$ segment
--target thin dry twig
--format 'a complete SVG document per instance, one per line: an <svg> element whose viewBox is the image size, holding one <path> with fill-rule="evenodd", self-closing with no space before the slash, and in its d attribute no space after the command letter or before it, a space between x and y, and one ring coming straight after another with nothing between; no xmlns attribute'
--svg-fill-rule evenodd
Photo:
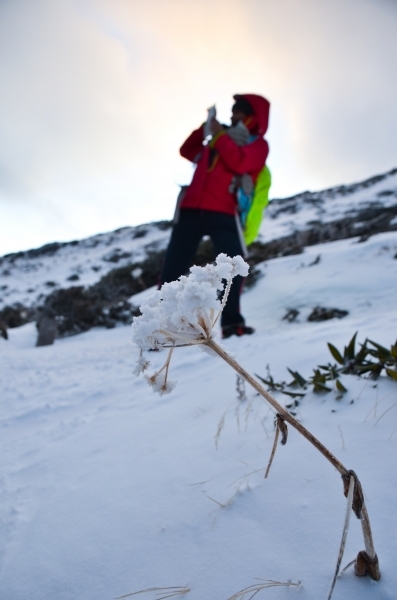
<svg viewBox="0 0 397 600"><path fill-rule="evenodd" d="M222 508L226 508L227 506L227 504L223 504L211 497L212 496L207 495L207 498L214 502L215 503Z"/></svg>
<svg viewBox="0 0 397 600"><path fill-rule="evenodd" d="M265 478L267 478L274 458L277 446L280 431L277 421L276 423L275 434L274 441L271 453L267 467L264 477Z"/></svg>
<svg viewBox="0 0 397 600"><path fill-rule="evenodd" d="M115 598L115 600L122 600L129 597L140 594L152 592L158 592L156 595L157 600L162 600L176 596L185 594L191 591L189 588L185 587L175 586L169 587L155 587L146 589L131 593ZM167 595L159 597L165 591Z"/></svg>
<svg viewBox="0 0 397 600"><path fill-rule="evenodd" d="M250 475L263 471L263 467L259 469L256 469L240 477L234 481L229 485L229 487L233 486L233 485L241 480L247 479Z"/></svg>
<svg viewBox="0 0 397 600"><path fill-rule="evenodd" d="M345 547L352 509L353 500L355 483L355 479L353 475L351 475L350 478L349 488L347 500L347 505L344 525L340 547L336 567L334 577L332 582L330 591L327 600L331 600L337 577L339 572L340 566L342 560Z"/></svg>
<svg viewBox="0 0 397 600"><path fill-rule="evenodd" d="M397 425L396 425L390 435L388 439L388 441L390 441L394 433L397 429Z"/></svg>
<svg viewBox="0 0 397 600"><path fill-rule="evenodd" d="M341 428L339 424L338 427L340 434L342 442L342 449L345 450L345 445L343 433Z"/></svg>
<svg viewBox="0 0 397 600"><path fill-rule="evenodd" d="M346 565L341 571L339 575L340 578L344 572L345 573L350 567L356 563L356 558L355 558Z"/></svg>
<svg viewBox="0 0 397 600"><path fill-rule="evenodd" d="M222 358L254 388L260 395L264 397L273 408L281 415L284 420L292 426L323 454L326 459L338 470L341 475L349 475L349 471L320 441L284 408L277 402L273 396L268 392L246 371L242 368L240 364L236 361L222 348L215 343L213 339L209 339L205 341L206 345L213 350Z"/></svg>
<svg viewBox="0 0 397 600"><path fill-rule="evenodd" d="M295 583L290 581L286 582L282 582L271 580L258 580L263 582L262 583L254 584L243 589L238 592L229 598L227 600L244 600L246 595L251 594L248 600L250 600L260 591L267 588L274 587L288 587L293 586L298 587L302 584L299 582Z"/></svg>
<svg viewBox="0 0 397 600"><path fill-rule="evenodd" d="M377 424L382 418L384 416L392 409L397 405L397 402L396 402L385 411L377 420L374 425L376 426Z"/></svg>
<svg viewBox="0 0 397 600"><path fill-rule="evenodd" d="M366 416L364 420L365 423L373 411L374 413L374 419L376 416L376 410L379 405L391 395L395 392L391 392L387 394L380 400L376 400L376 402L375 406L372 407Z"/></svg>
<svg viewBox="0 0 397 600"><path fill-rule="evenodd" d="M224 504L218 501L211 497L212 496L207 495L207 498L214 502L215 503L221 508L228 508L232 503L238 493L240 489L239 487L238 487L229 499Z"/></svg>
<svg viewBox="0 0 397 600"><path fill-rule="evenodd" d="M371 379L367 379L364 385L361 390L357 396L355 400L356 401L358 400L368 384L370 380Z"/></svg>
<svg viewBox="0 0 397 600"><path fill-rule="evenodd" d="M365 546L365 552L360 552L358 557L362 557L365 563L362 569L356 571L356 575L367 574L373 579L378 580L381 578L378 558L375 551L369 517L365 504L360 482L354 472L348 469L307 429L284 408L276 401L274 397L261 386L246 370L212 339L208 339L204 342L222 358L262 396L268 401L268 402L285 421L292 426L316 448L340 473L344 482L350 482L350 476L353 475L355 479L357 491L357 497L360 496L360 502L357 502L355 497L353 509L356 515L360 519Z"/></svg>
<svg viewBox="0 0 397 600"><path fill-rule="evenodd" d="M376 393L376 398L374 412L374 418L378 417L377 416L377 409L379 397L379 389L377 386Z"/></svg>
<svg viewBox="0 0 397 600"><path fill-rule="evenodd" d="M218 424L217 431L215 435L215 445L216 449L218 449L218 445L221 433L224 426L225 420L226 415L230 407L224 412Z"/></svg>

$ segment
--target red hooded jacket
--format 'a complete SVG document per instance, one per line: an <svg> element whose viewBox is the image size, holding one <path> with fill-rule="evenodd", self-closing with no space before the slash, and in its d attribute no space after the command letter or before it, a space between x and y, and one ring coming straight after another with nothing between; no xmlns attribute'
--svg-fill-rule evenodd
<svg viewBox="0 0 397 600"><path fill-rule="evenodd" d="M259 173L265 165L269 150L267 142L263 138L268 126L270 104L264 97L252 94L241 95L250 103L255 113L247 118L244 123L251 133L258 136L254 141L244 146L238 146L224 131L219 134L207 145L203 147L204 131L204 125L192 132L180 149L181 156L197 164L193 178L181 204L181 208L197 208L235 215L236 201L234 194L228 191L234 175L247 173L251 175L255 183Z"/></svg>

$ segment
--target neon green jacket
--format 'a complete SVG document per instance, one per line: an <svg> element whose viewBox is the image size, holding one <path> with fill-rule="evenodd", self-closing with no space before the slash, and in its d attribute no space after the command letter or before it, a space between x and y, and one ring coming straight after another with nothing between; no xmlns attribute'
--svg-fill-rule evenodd
<svg viewBox="0 0 397 600"><path fill-rule="evenodd" d="M256 181L255 186L252 204L248 213L244 230L244 239L247 246L254 242L258 236L263 216L263 212L269 201L269 191L271 184L271 173L266 165L260 172Z"/></svg>

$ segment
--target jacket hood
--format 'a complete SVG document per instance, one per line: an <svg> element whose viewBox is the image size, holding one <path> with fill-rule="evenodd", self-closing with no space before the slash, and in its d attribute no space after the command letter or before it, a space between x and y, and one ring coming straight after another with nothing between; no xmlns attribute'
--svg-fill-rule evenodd
<svg viewBox="0 0 397 600"><path fill-rule="evenodd" d="M236 101L239 97L247 100L252 107L255 117L256 133L263 136L266 132L268 127L269 118L270 104L265 98L259 95L253 94L237 94L233 96ZM251 127L247 126L251 129Z"/></svg>

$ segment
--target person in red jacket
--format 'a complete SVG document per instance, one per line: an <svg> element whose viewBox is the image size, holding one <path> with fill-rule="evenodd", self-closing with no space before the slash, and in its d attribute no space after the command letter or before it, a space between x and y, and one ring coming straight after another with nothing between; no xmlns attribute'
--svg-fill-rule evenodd
<svg viewBox="0 0 397 600"><path fill-rule="evenodd" d="M252 94L234 95L235 102L232 108L231 127L225 127L214 118L210 121L211 139L205 146L205 124L193 131L180 148L180 155L197 165L190 186L185 188L179 211L178 220L174 225L160 279L161 284L175 280L188 271L194 260L198 245L203 236L207 235L212 239L215 255L222 253L232 256L245 254L245 248L238 219L236 197L236 182L240 176L249 176L254 185L258 175L265 165L269 150L268 145L263 137L268 127L270 103L261 96ZM254 330L246 325L240 310L240 296L243 284L243 277L235 277L221 319L222 334L224 338L234 335L252 334Z"/></svg>

